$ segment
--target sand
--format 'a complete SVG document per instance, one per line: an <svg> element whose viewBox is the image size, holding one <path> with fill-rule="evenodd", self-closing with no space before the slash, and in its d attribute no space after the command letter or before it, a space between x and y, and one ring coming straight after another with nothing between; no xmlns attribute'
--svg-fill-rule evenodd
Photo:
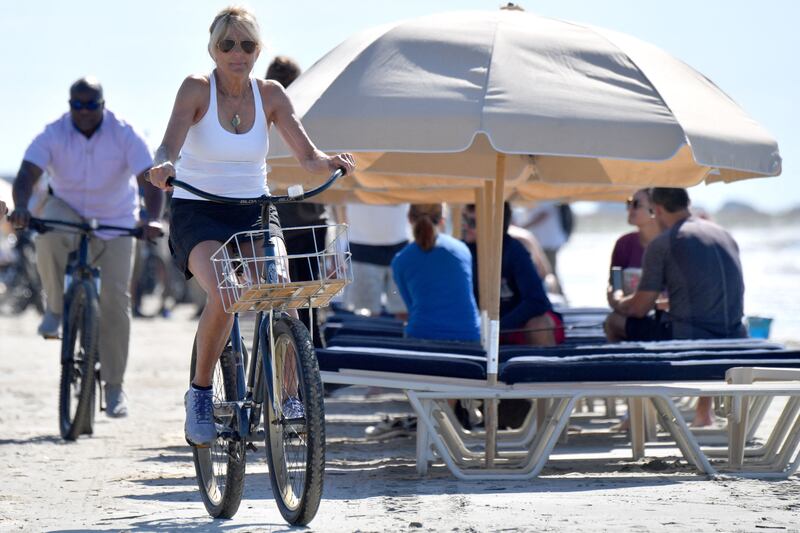
<svg viewBox="0 0 800 533"><path fill-rule="evenodd" d="M710 479L689 469L668 442L649 448L647 460L632 462L624 438L573 436L569 445L558 450L540 478L529 482L459 482L443 467L435 467L429 476L419 477L414 468L414 440L406 437L378 443L364 440L363 429L386 413L406 413L410 408L399 394L364 398L363 390L349 389L327 399L328 458L323 503L309 530L324 532L349 531L571 531L800 531L800 484L797 477L782 481ZM99 413L94 436L71 443L61 442L57 430L58 343L34 337L38 317L32 314L0 319L0 461L4 479L0 486L0 531L151 531L155 530L226 531L287 531L272 498L262 447L249 455L245 496L236 518L219 522L208 518L197 491L190 450L182 439L183 395L188 373L189 350L195 327L188 309L180 309L171 320L134 320L127 384L131 412L128 418L114 421Z"/></svg>

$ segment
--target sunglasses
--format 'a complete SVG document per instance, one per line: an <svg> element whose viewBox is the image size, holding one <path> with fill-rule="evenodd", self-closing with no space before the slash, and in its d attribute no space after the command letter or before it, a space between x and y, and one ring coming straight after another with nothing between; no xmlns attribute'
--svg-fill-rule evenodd
<svg viewBox="0 0 800 533"><path fill-rule="evenodd" d="M638 200L640 199L632 198L628 198L625 202L627 210L628 209L638 209L644 205Z"/></svg>
<svg viewBox="0 0 800 533"><path fill-rule="evenodd" d="M220 51L224 53L230 53L238 43L241 49L245 54L250 54L254 53L258 46L255 41L249 40L238 41L231 39L225 39L218 42L217 46Z"/></svg>
<svg viewBox="0 0 800 533"><path fill-rule="evenodd" d="M75 99L70 99L69 102L70 108L75 111L79 111L85 109L90 111L94 111L98 109L103 105L104 101L101 99L93 100L85 102Z"/></svg>
<svg viewBox="0 0 800 533"><path fill-rule="evenodd" d="M472 229L476 228L476 219L474 216L467 214L463 214L462 217L462 224L466 227L470 229Z"/></svg>

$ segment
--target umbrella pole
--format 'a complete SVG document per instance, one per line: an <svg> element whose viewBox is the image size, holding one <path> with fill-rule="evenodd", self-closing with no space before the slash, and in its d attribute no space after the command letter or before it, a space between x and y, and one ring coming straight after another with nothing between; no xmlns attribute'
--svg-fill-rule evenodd
<svg viewBox="0 0 800 533"><path fill-rule="evenodd" d="M498 152L496 162L496 173L492 191L491 214L487 219L490 224L485 232L489 238L487 243L488 275L488 299L486 307L489 318L487 342L487 382L490 387L496 386L498 381L497 377L499 360L499 313L501 282L502 247L503 237L503 210L505 197L504 193L506 156ZM498 428L498 398L490 398L485 403L486 456L485 456L487 468L493 468L496 455L496 440ZM491 189L493 185L487 182L487 189Z"/></svg>
<svg viewBox="0 0 800 533"><path fill-rule="evenodd" d="M462 232L462 216L463 206L460 204L448 204L449 209L450 213L450 217L452 232L451 232L453 237L461 241L463 237Z"/></svg>
<svg viewBox="0 0 800 533"><path fill-rule="evenodd" d="M481 319L481 335L485 347L486 343L486 337L487 327L484 310L487 308L488 296L487 290L488 284L488 276L486 272L488 262L482 259L487 256L488 238L486 231L488 227L486 220L486 211L485 192L483 186L475 189L476 245L476 252L479 259L477 262L478 270L477 274L478 278L478 298L480 303Z"/></svg>

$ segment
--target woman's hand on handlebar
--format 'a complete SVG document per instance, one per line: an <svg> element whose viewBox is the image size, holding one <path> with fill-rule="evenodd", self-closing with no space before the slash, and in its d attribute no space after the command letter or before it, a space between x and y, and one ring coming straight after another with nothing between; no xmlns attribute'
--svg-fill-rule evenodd
<svg viewBox="0 0 800 533"><path fill-rule="evenodd" d="M167 184L167 178L175 176L175 170L173 165L171 162L167 161L151 168L148 173L148 180L151 184L160 189L167 192L171 192L174 188Z"/></svg>
<svg viewBox="0 0 800 533"><path fill-rule="evenodd" d="M343 170L345 175L352 175L355 169L355 160L352 154L348 153L341 153L329 157L328 162L328 167L330 172L334 172L339 169Z"/></svg>

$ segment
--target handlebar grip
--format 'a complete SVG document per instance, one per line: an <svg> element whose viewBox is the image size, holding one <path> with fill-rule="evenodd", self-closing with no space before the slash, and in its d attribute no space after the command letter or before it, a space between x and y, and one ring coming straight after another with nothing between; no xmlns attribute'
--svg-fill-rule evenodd
<svg viewBox="0 0 800 533"><path fill-rule="evenodd" d="M169 176L166 181L167 186L171 186L175 180L176 179L175 176Z"/></svg>

